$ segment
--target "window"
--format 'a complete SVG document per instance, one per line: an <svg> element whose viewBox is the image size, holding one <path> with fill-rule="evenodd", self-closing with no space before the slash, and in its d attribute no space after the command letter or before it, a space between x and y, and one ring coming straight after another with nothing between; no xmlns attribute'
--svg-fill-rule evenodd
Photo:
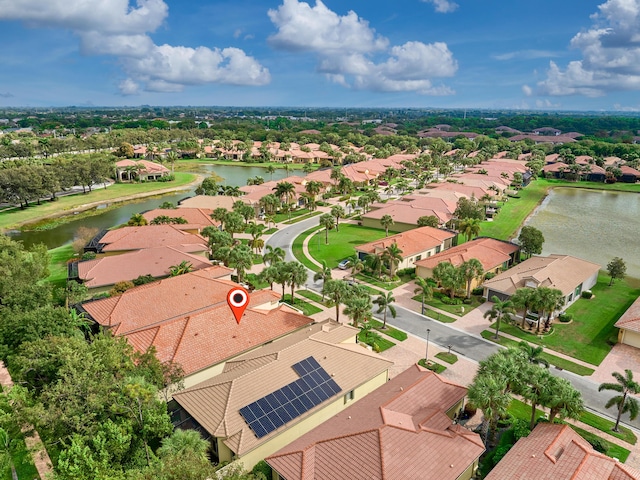
<svg viewBox="0 0 640 480"><path fill-rule="evenodd" d="M415 259L415 261L417 261L421 260L422 256L423 255L417 255Z"/></svg>
<svg viewBox="0 0 640 480"><path fill-rule="evenodd" d="M345 404L353 400L354 400L354 390L350 390L347 394L344 395L344 402Z"/></svg>
<svg viewBox="0 0 640 480"><path fill-rule="evenodd" d="M441 249L441 246L437 246L435 250L436 255L437 254L440 253Z"/></svg>

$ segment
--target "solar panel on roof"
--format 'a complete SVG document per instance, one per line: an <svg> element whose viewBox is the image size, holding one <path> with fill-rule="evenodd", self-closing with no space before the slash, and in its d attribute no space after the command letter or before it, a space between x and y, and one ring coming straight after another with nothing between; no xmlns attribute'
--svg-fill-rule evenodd
<svg viewBox="0 0 640 480"><path fill-rule="evenodd" d="M309 357L291 366L300 378L240 409L239 412L257 437L262 438L286 423L305 413L329 398L339 393L341 389L326 371L320 365L314 357Z"/></svg>

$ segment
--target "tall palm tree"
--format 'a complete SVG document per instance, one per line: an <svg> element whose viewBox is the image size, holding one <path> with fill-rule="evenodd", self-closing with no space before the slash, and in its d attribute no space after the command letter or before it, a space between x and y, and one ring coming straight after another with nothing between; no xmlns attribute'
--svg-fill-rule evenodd
<svg viewBox="0 0 640 480"><path fill-rule="evenodd" d="M316 272L313 278L314 281L322 280L323 284L328 280L332 279L332 272L331 268L327 264L325 260L321 261L322 267L320 271ZM323 288L322 300L324 301L324 290Z"/></svg>
<svg viewBox="0 0 640 480"><path fill-rule="evenodd" d="M525 341L520 341L518 347L523 353L527 359L529 363L543 366L548 369L550 365L546 359L541 356L543 354L544 348L541 346L534 346L529 343Z"/></svg>
<svg viewBox="0 0 640 480"><path fill-rule="evenodd" d="M389 229L390 225L391 226L395 223L392 216L388 214L386 214L381 217L380 222L381 226L385 229L385 237L388 237Z"/></svg>
<svg viewBox="0 0 640 480"><path fill-rule="evenodd" d="M395 298L392 292L387 292L386 294L382 294L373 301L378 307L377 313L383 313L383 324L382 329L386 329L387 313L387 309L391 314L394 319L397 313L395 308L392 304L395 302Z"/></svg>
<svg viewBox="0 0 640 480"><path fill-rule="evenodd" d="M263 257L263 261L270 266L274 265L276 263L284 261L286 253L281 247L274 247L271 245L266 245L265 250Z"/></svg>
<svg viewBox="0 0 640 480"><path fill-rule="evenodd" d="M403 259L402 255L403 251L398 247L397 243L394 242L386 248L382 254L384 261L388 263L389 269L390 278L393 279L395 274L395 269L400 263Z"/></svg>
<svg viewBox="0 0 640 480"><path fill-rule="evenodd" d="M618 432L620 420L623 413L629 413L630 419L633 420L637 417L640 410L640 405L637 399L630 396L640 393L640 385L633 378L633 372L627 368L624 375L618 372L613 372L612 375L618 383L603 383L599 386L598 391L607 390L611 390L620 393L620 395L615 395L605 404L605 408L609 408L614 405L618 407L618 412L615 425L613 431Z"/></svg>
<svg viewBox="0 0 640 480"><path fill-rule="evenodd" d="M496 429L498 419L506 415L509 406L512 400L512 396L507 392L504 391L503 384L497 378L487 375L476 375L476 377L468 389L467 396L469 403L482 411L484 415L483 422L484 440L485 444L489 443Z"/></svg>
<svg viewBox="0 0 640 480"><path fill-rule="evenodd" d="M333 229L335 225L334 222L334 216L329 213L325 213L319 217L319 225L325 228L325 244L328 245L328 234L329 230Z"/></svg>
<svg viewBox="0 0 640 480"><path fill-rule="evenodd" d="M281 199L282 203L286 204L291 203L291 200L295 194L295 187L292 183L283 181L278 183L273 189L276 196Z"/></svg>
<svg viewBox="0 0 640 480"><path fill-rule="evenodd" d="M474 279L481 278L484 273L484 270L482 264L478 259L473 258L462 263L459 268L462 276L466 283L466 298L471 298L471 286Z"/></svg>
<svg viewBox="0 0 640 480"><path fill-rule="evenodd" d="M343 207L339 205L336 205L331 208L331 214L336 220L336 231L339 231L339 219L345 217L346 215L345 211Z"/></svg>
<svg viewBox="0 0 640 480"><path fill-rule="evenodd" d="M452 264L448 262L440 262L433 270L433 278L449 293L451 300L455 297L457 290L465 283L460 270Z"/></svg>
<svg viewBox="0 0 640 480"><path fill-rule="evenodd" d="M178 156L175 151L172 150L167 153L167 159L171 164L171 168L172 174L174 173L175 163L178 159Z"/></svg>
<svg viewBox="0 0 640 480"><path fill-rule="evenodd" d="M353 322L353 326L357 328L360 322L366 322L371 318L372 304L370 295L366 294L367 295L351 295L346 298L344 313L351 318Z"/></svg>
<svg viewBox="0 0 640 480"><path fill-rule="evenodd" d="M289 278L288 282L291 287L291 301L293 306L295 301L294 296L294 292L295 288L305 284L308 278L308 271L306 267L302 264L298 262L294 261L289 263L290 265L288 269L289 274Z"/></svg>
<svg viewBox="0 0 640 480"><path fill-rule="evenodd" d="M539 316L537 322L537 332L540 332L540 322L547 314L549 321L554 311L558 306L559 302L563 298L560 290L547 287L539 287L535 289L534 306L539 312Z"/></svg>
<svg viewBox="0 0 640 480"><path fill-rule="evenodd" d="M464 219L460 221L459 226L459 232L466 236L468 242L474 237L478 235L480 231L481 227L481 220L474 218L467 218L469 219Z"/></svg>
<svg viewBox="0 0 640 480"><path fill-rule="evenodd" d="M510 300L502 301L496 296L494 296L490 299L493 304L492 308L484 314L484 318L489 318L490 321L495 321L496 327L495 339L499 339L498 333L501 322L511 322L512 318L511 316L514 312Z"/></svg>
<svg viewBox="0 0 640 480"><path fill-rule="evenodd" d="M527 372L527 381L523 394L524 398L531 403L531 410L530 427L531 431L535 427L537 406L546 402L550 395L550 386L553 380L550 380L551 374L548 370L541 368L529 368Z"/></svg>
<svg viewBox="0 0 640 480"><path fill-rule="evenodd" d="M425 315L424 314L424 308L425 300L433 298L433 287L430 282L426 279L421 277L416 277L415 280L416 287L414 290L414 294L420 294L422 303L421 306L421 314Z"/></svg>
<svg viewBox="0 0 640 480"><path fill-rule="evenodd" d="M567 417L577 419L584 410L584 404L581 393L567 380L560 377L550 376L551 384L549 390L549 395L545 402L545 406L550 409L549 416L549 422L553 422L556 417L563 419Z"/></svg>
<svg viewBox="0 0 640 480"><path fill-rule="evenodd" d="M342 280L338 280L330 279L325 282L323 286L323 292L329 299L335 303L336 313L336 322L339 322L340 304L344 302L350 295L349 286L346 282Z"/></svg>
<svg viewBox="0 0 640 480"><path fill-rule="evenodd" d="M522 319L521 328L525 328L526 316L528 311L531 309L535 302L535 290L531 288L525 288L518 288L510 298L514 308L522 310Z"/></svg>
<svg viewBox="0 0 640 480"><path fill-rule="evenodd" d="M272 165L268 165L266 168L266 172L270 174L270 180L273 180L273 173L275 172L276 168Z"/></svg>

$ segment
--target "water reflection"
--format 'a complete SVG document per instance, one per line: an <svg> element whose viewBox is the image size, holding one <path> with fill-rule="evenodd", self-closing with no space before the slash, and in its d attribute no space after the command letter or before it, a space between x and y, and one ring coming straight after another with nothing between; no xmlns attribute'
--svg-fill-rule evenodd
<svg viewBox="0 0 640 480"><path fill-rule="evenodd" d="M638 242L638 220L640 213L640 194L623 192L598 191L573 188L554 188L533 216L526 223L541 230L545 238L543 249L543 255L554 253L569 254L600 264L605 269L608 262L615 256L623 258L627 266L627 275L640 279L640 248Z"/></svg>

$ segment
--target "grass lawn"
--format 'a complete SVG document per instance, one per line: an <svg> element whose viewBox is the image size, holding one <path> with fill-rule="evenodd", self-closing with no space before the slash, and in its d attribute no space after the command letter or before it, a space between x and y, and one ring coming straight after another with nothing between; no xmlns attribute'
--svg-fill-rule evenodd
<svg viewBox="0 0 640 480"><path fill-rule="evenodd" d="M399 276L399 280L392 282L383 282L374 277L371 276L364 273L359 273L354 277L363 281L384 289L389 291L405 283L411 282L412 278L410 274L403 274Z"/></svg>
<svg viewBox="0 0 640 480"><path fill-rule="evenodd" d="M382 327L383 323L375 319L369 320L369 323L375 329L386 335L395 339L399 341L404 341L408 338L406 333L388 325L383 331Z"/></svg>
<svg viewBox="0 0 640 480"><path fill-rule="evenodd" d="M336 267L340 261L355 254L354 248L359 245L383 238L385 234L384 230L365 227L352 224L341 224L339 232L334 229L329 231L329 242L325 246L325 231L323 230L309 241L309 251L311 256L320 263L325 260L328 266L332 268Z"/></svg>
<svg viewBox="0 0 640 480"><path fill-rule="evenodd" d="M264 235L270 235L278 231L278 229L274 227L268 229L263 232Z"/></svg>
<svg viewBox="0 0 640 480"><path fill-rule="evenodd" d="M429 300L425 300L425 305L429 305L460 317L468 313L483 303L485 302L482 296L472 295L470 304L451 305L443 302L442 299L444 297L448 299L449 297L439 292L435 292L433 298ZM422 296L419 294L411 298L416 301L422 302Z"/></svg>
<svg viewBox="0 0 640 480"><path fill-rule="evenodd" d="M67 277L67 262L75 255L71 243L48 251L49 255L49 275L46 279L47 282L55 284L57 286L64 287Z"/></svg>
<svg viewBox="0 0 640 480"><path fill-rule="evenodd" d="M444 323L452 323L454 322L458 319L425 307L424 309L424 313L423 314L431 318L441 322Z"/></svg>
<svg viewBox="0 0 640 480"><path fill-rule="evenodd" d="M368 331L362 330L358 335L358 341L364 343L372 347L375 352L381 352L386 350L396 345L392 341L382 338L378 333L370 330Z"/></svg>
<svg viewBox="0 0 640 480"><path fill-rule="evenodd" d="M323 212L319 211L314 211L307 214L293 218L289 221L285 221L284 224L287 225L291 225L308 219L321 214Z"/></svg>
<svg viewBox="0 0 640 480"><path fill-rule="evenodd" d="M269 283L261 281L259 276L254 273L250 273L245 276L247 283L251 284L256 290L264 289L265 288L269 287Z"/></svg>
<svg viewBox="0 0 640 480"><path fill-rule="evenodd" d="M327 298L323 301L322 296L312 291L308 290L299 290L295 293L315 302L330 308L335 307L335 303Z"/></svg>
<svg viewBox="0 0 640 480"><path fill-rule="evenodd" d="M292 295L288 294L283 297L283 302L284 302L302 311L304 315L309 316L322 311L322 309L303 300L297 297L295 297L293 305L291 302L291 296Z"/></svg>
<svg viewBox="0 0 640 480"><path fill-rule="evenodd" d="M0 229L12 228L22 224L34 222L52 215L58 215L62 212L71 213L80 206L88 203L113 201L128 196L143 193L148 193L183 186L193 181L196 177L192 174L177 172L175 181L165 182L125 183L113 184L106 189L102 188L94 189L91 193L82 194L82 193L60 197L54 202L44 202L40 205L33 204L25 210L16 209L0 213Z"/></svg>
<svg viewBox="0 0 640 480"><path fill-rule="evenodd" d="M626 427L619 425L620 432L613 432L612 429L615 424L615 422L588 411L584 411L580 417L580 421L586 424L598 429L633 445L637 444L637 437L631 430Z"/></svg>
<svg viewBox="0 0 640 480"><path fill-rule="evenodd" d="M447 367L431 360L430 360L428 366L425 362L425 359L420 359L418 363L421 366L435 372L439 374L445 371Z"/></svg>
<svg viewBox="0 0 640 480"><path fill-rule="evenodd" d="M565 359L545 352L544 352L539 356L549 362L550 364L563 369L579 375L586 376L592 375L595 369L588 368ZM499 336L498 340L495 340L495 331L486 330L481 333L482 337L486 339L507 347L518 347L518 342L515 341L502 336Z"/></svg>
<svg viewBox="0 0 640 480"><path fill-rule="evenodd" d="M304 232L294 239L291 249L292 253L297 260L311 270L317 273L320 269L320 267L311 261L307 256L303 254L303 250L302 246L305 239L314 232L318 230L319 227L314 227ZM312 242L316 242L313 239Z"/></svg>
<svg viewBox="0 0 640 480"><path fill-rule="evenodd" d="M458 360L458 359L457 355L446 352L440 352L435 355L435 357L440 359L450 364L455 364Z"/></svg>
<svg viewBox="0 0 640 480"><path fill-rule="evenodd" d="M501 330L517 337L549 348L594 365L599 365L611 349L609 340L615 337L616 330L614 324L640 294L640 290L637 279L626 279L622 281L617 281L612 287L608 286L609 280L608 276L601 273L598 278L597 284L591 289L596 297L589 300L581 298L566 310L574 317L571 324L554 324L552 334L542 338L522 330L515 326L502 324Z"/></svg>
<svg viewBox="0 0 640 480"><path fill-rule="evenodd" d="M286 222L290 220L296 219L296 218L308 215L311 212L306 208L302 208L286 213L277 213L274 217L274 223ZM290 223L295 223L294 221Z"/></svg>

